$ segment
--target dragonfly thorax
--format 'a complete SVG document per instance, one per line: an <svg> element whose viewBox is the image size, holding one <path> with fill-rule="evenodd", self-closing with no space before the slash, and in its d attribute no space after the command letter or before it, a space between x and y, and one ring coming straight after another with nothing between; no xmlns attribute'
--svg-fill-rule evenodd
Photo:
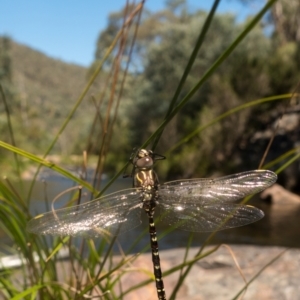
<svg viewBox="0 0 300 300"><path fill-rule="evenodd" d="M154 212L155 202L158 196L157 194L158 186L158 178L156 173L153 169L154 160L153 157L153 152L150 150L141 149L137 154L133 162L134 164L134 170L133 183L134 187L138 188L142 188L143 191L142 196L143 207L147 213L153 214Z"/></svg>
<svg viewBox="0 0 300 300"><path fill-rule="evenodd" d="M156 192L158 188L158 178L156 173L153 169L154 161L157 159L154 157L158 156L157 160L158 159L162 159L162 157L153 153L153 151L144 149L140 149L136 154L136 155L132 162L134 166L133 179L133 183L134 187L141 187L145 195L146 193L146 198L148 198Z"/></svg>
<svg viewBox="0 0 300 300"><path fill-rule="evenodd" d="M157 176L154 170L151 169L147 170L143 170L137 169L134 175L134 187L142 187L145 192L150 191L158 185L158 181Z"/></svg>

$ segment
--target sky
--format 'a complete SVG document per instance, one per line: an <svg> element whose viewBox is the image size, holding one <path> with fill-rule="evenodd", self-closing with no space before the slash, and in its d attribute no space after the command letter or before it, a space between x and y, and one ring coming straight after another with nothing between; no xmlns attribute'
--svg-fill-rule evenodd
<svg viewBox="0 0 300 300"><path fill-rule="evenodd" d="M70 63L74 63L83 66L89 66L94 59L94 55L96 48L96 44L99 34L107 25L108 17L111 12L118 11L123 7L126 2L125 0L91 0L87 1L55 0L48 1L38 0L31 0L27 1L21 0L0 0L1 5L0 18L0 35L4 35L8 36L15 41L39 51L51 57ZM254 5L247 7L243 6L239 0L222 0L218 7L218 12L230 12L238 15L237 20L241 21L249 14L255 13L258 8ZM201 9L209 10L213 3L213 0L188 0L188 7L190 11ZM146 8L154 12L163 9L165 1L161 0L146 0Z"/></svg>

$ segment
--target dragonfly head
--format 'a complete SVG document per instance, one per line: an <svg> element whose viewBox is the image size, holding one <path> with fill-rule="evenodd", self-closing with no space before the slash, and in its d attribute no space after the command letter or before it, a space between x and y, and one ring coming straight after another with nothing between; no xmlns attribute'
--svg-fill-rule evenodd
<svg viewBox="0 0 300 300"><path fill-rule="evenodd" d="M133 165L138 168L141 169L147 169L152 168L152 167L154 163L153 157L153 153L151 150L141 149L140 148L137 153L133 160Z"/></svg>
<svg viewBox="0 0 300 300"><path fill-rule="evenodd" d="M151 150L141 149L139 149L136 154L132 161L133 165L138 168L141 169L147 169L152 168L155 161L165 159L165 157L161 155L155 153Z"/></svg>
<svg viewBox="0 0 300 300"><path fill-rule="evenodd" d="M155 153L151 150L141 149L136 150L132 154L129 160L133 165L133 169L130 175L126 175L126 169L123 176L124 178L129 177L133 177L134 171L136 168L145 170L147 169L151 169L156 161L165 159L165 156L160 155Z"/></svg>

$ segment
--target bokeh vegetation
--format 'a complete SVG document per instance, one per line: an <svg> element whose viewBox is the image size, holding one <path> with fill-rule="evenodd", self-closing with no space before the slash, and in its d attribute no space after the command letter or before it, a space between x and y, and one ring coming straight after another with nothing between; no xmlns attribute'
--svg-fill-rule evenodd
<svg viewBox="0 0 300 300"><path fill-rule="evenodd" d="M107 87L114 85L115 110L114 128L111 132L106 171L117 172L118 160L125 159L132 148L142 144L163 119L195 43L196 38L207 16L207 11L189 11L186 1L168 1L165 10L153 13L144 11L137 30L132 26L119 54L120 48L115 48L113 54L120 56L119 73L126 71L126 80L121 88L120 77L114 83L111 78L115 62L112 55L105 63L104 70L74 116L72 122L62 134L51 153L62 155L81 154L83 150L88 150L89 154L99 154L101 147L99 140L103 133L104 124L92 117L98 104L99 118L105 123L106 108L112 103ZM291 92L299 79L300 67L299 33L297 27L297 10L292 8L296 1L275 3L269 14L250 33L210 78L201 87L189 102L167 126L158 145L158 151L164 153L190 132L230 109L256 99ZM41 53L15 43L5 36L1 40L1 81L8 99L17 145L37 154L42 153L56 133L93 70L122 26L125 14L135 7L128 8L110 15L107 27L99 36L95 62L88 71L84 68L48 58ZM260 156L264 149L262 145L256 146L251 142L255 133L270 129L285 104L278 102L254 107L232 115L185 143L170 155L165 175L169 177L203 176L214 173L221 167L226 172L244 168L254 168L258 166L259 156L250 163L244 161L243 149L254 149ZM234 14L216 14L177 101L183 98L247 24L248 20L238 23ZM7 141L5 114L2 110L0 129L3 139ZM133 61L128 69L126 65L129 58ZM131 38L135 38L135 44L132 49ZM88 132L92 133L87 141Z"/></svg>
<svg viewBox="0 0 300 300"><path fill-rule="evenodd" d="M128 153L131 148L142 144L162 120L193 48L197 35L207 16L207 12L201 11L190 12L185 1L169 1L165 10L153 13L145 11L140 22L133 49L129 42L125 43L120 67L124 72L129 54L133 62L128 70L127 80L123 88L119 109L111 144L110 152L118 155L112 155L108 169L115 173L113 162ZM160 152L165 152L188 133L231 108L252 100L274 95L290 92L295 86L300 74L299 36L296 25L297 11L290 8L296 4L292 1L288 4L277 3L269 14L260 24L254 28L241 44L201 88L166 128L158 146ZM97 46L95 63L87 73L84 68L48 58L41 53L15 43L6 37L1 38L1 83L4 87L9 103L17 145L37 154L42 153L64 119L85 84L86 77L101 58L123 23L125 10L110 14L107 27L100 35ZM262 105L233 115L202 133L185 144L173 154L169 161L169 176L201 176L214 172L222 165L225 170L241 167L241 148L246 148L256 131L264 130L272 124L267 116L278 114L283 103L273 104L268 106ZM109 94L102 95L105 82L114 61L107 60L104 73L100 78L75 115L71 125L61 136L53 151L60 155L80 154L88 148L92 154L99 154L100 145L97 140L102 129L98 126L88 146L85 138L92 126L92 117L94 109L90 95L94 94L97 102L102 96L100 114L107 111L103 109L109 101ZM215 16L180 95L179 100L190 90L209 67L232 42L248 21L238 23L235 16L228 14L219 14ZM0 130L5 141L6 119L3 110L1 116L2 121ZM134 36L134 27L127 34ZM281 6L281 16L276 15Z"/></svg>

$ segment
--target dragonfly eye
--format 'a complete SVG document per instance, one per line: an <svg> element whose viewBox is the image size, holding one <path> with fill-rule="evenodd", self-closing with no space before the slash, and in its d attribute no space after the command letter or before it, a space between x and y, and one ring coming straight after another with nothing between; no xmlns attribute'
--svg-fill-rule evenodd
<svg viewBox="0 0 300 300"><path fill-rule="evenodd" d="M153 166L153 161L151 157L147 156L145 157L144 157L137 159L136 164L135 162L136 167L141 168L148 168Z"/></svg>
<svg viewBox="0 0 300 300"><path fill-rule="evenodd" d="M155 153L154 154L152 150L140 149L137 153L135 157L132 161L133 164L138 168L152 168L155 161L165 159L165 157L161 155Z"/></svg>

